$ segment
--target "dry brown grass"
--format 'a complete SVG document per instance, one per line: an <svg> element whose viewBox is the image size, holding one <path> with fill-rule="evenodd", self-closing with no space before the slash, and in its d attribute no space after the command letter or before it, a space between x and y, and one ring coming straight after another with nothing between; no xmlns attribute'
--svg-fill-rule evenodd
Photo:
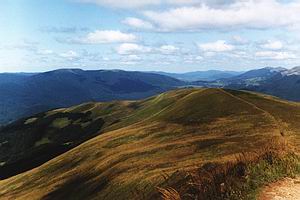
<svg viewBox="0 0 300 200"><path fill-rule="evenodd" d="M162 188L159 187L156 189L160 192L162 199L167 200L181 200L180 194L174 189L170 187L166 188Z"/></svg>
<svg viewBox="0 0 300 200"><path fill-rule="evenodd" d="M277 124L264 113L256 108L218 90L199 90L197 93L193 90L172 91L168 97L168 93L158 97L139 102L136 115L132 114L129 108L131 114L124 117L119 124L113 125L111 129L116 129L107 132L82 144L81 145L33 170L0 182L0 196L9 199L41 199L49 195L53 198L64 195L65 199L71 198L94 199L134 199L134 190L141 190L146 199L160 198L157 195L156 186L168 189L159 191L173 199L179 197L173 190L162 185L165 181L161 174L166 174L170 176L177 171L185 170L190 172L203 165L214 168L212 172L198 178L196 173L190 173L186 176L210 183L214 174L220 174L224 177L231 173L233 159L242 152L238 159L246 159L253 160L260 152L259 148L270 141L270 139L281 137ZM263 104L269 113L288 124L291 129L288 138L300 131L295 123L299 122L300 116L294 116L290 123L287 114L277 114L281 112L300 112L300 106L285 104L280 104L280 109L273 113L270 107L271 102L268 98L266 103L258 103L253 100L252 104ZM217 112L230 104L231 107L224 112L218 112L203 121L200 113L208 113L207 106L215 106ZM203 190L222 190L219 186L215 188L211 187L207 188L204 184L189 182L196 187L203 187ZM169 122L168 117L180 112L180 117ZM206 163L228 163L223 167L216 167ZM193 123L185 123L189 120L183 119L189 117L189 113L193 114ZM210 104L210 97L215 95L219 98L214 98L214 104ZM180 105L180 110L173 108L172 105ZM178 194L185 194L179 189ZM187 101L194 104L185 105ZM164 107L159 104L163 100ZM117 112L117 108L113 108L114 112ZM247 99L244 94L241 98ZM162 107L166 109L161 113ZM186 97L189 93L194 94ZM176 101L171 97L175 97Z"/></svg>
<svg viewBox="0 0 300 200"><path fill-rule="evenodd" d="M260 186L286 176L293 176L298 173L300 173L300 158L294 154L293 147L285 139L277 138L278 139L273 139L257 150L253 152L248 152L239 154L234 161L227 162L222 164L207 164L196 170L188 172L184 172L187 174L183 180L183 183L179 181L173 183L173 186L166 186L166 188L158 188L158 191L161 195L161 199L168 200L175 198L178 200L186 199L197 200L212 200L235 199L239 200L244 199L251 199L255 197ZM168 180L165 182L169 182L173 180Z"/></svg>

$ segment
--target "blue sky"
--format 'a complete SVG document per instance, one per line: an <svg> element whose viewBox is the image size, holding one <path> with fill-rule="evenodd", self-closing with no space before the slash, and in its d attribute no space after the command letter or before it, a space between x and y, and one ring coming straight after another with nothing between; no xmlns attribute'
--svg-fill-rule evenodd
<svg viewBox="0 0 300 200"><path fill-rule="evenodd" d="M0 4L0 72L27 72L46 71L61 68L106 69L117 69L147 71L158 71L181 72L215 69L224 70L237 70L241 71L269 66L290 68L300 64L299 54L300 12L300 0L262 0L146 0L22 0L2 0Z"/></svg>

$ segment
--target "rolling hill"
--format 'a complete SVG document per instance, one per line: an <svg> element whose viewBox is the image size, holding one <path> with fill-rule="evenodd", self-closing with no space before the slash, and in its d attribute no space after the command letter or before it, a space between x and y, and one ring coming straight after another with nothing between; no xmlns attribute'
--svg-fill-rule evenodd
<svg viewBox="0 0 300 200"><path fill-rule="evenodd" d="M160 186L165 180L164 176L171 176L175 171L193 169L212 161L221 163L232 159L241 152L252 152L273 138L284 137L296 147L300 147L300 104L281 100L273 97L250 92L220 89L180 89L158 95L144 100L134 101L125 101L106 103L89 103L69 108L51 111L21 120L1 130L1 143L0 148L5 148L6 154L1 155L2 167L11 162L18 162L18 157L25 158L30 157L32 151L38 152L38 148L50 149L49 144L66 145L74 143L70 150L56 157L34 169L7 179L0 181L0 196L5 199L136 199L138 195L142 194L144 199L157 199L156 186ZM12 134L19 137L16 141L8 136Z"/></svg>
<svg viewBox="0 0 300 200"><path fill-rule="evenodd" d="M24 117L34 114L56 108L67 107L90 101L104 101L119 100L142 99L174 88L183 84L183 82L167 76L155 74L138 72L130 72L118 70L113 70L109 71L105 70L86 71L78 69L60 69L43 73L25 74L27 73L11 74L0 74L0 126Z"/></svg>

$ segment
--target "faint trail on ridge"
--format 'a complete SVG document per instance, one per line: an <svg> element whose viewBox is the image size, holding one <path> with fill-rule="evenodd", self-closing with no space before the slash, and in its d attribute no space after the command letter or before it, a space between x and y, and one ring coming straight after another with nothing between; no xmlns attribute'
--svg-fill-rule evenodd
<svg viewBox="0 0 300 200"><path fill-rule="evenodd" d="M276 182L269 185L264 188L260 194L258 198L258 200L300 200L300 177L299 177L295 179L287 178L281 181Z"/></svg>

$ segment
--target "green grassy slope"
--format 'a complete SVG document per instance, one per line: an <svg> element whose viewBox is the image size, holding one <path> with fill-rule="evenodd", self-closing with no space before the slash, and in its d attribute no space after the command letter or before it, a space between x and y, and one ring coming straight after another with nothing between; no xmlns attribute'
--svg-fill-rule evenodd
<svg viewBox="0 0 300 200"><path fill-rule="evenodd" d="M81 105L68 108L51 111L20 120L0 130L0 180L31 169L42 164L47 161L87 140L110 130L114 130L134 123L142 120L156 113L161 109L176 101L179 98L189 93L189 90L180 92L177 97L176 92L170 92L166 95L164 94L141 101L118 101L107 103L86 103Z"/></svg>
<svg viewBox="0 0 300 200"><path fill-rule="evenodd" d="M32 117L20 120L4 128L0 132L0 162L3 164L0 167L0 178L5 178L27 170L37 166L66 151L91 138L102 133L104 129L119 121L118 120L134 110L135 109L129 107L130 102L114 102L112 103L88 103L78 106L65 109L61 109L39 114Z"/></svg>
<svg viewBox="0 0 300 200"><path fill-rule="evenodd" d="M110 104L87 104L67 109L55 111L49 114L64 112L81 112L91 111L93 118L102 117L105 122L101 130L102 134L55 158L35 169L0 182L0 197L10 199L135 199L139 197L143 199L151 199L155 198L156 191L155 187L164 181L164 176L169 175L178 170L187 170L196 168L210 161L223 162L233 159L238 153L255 151L259 147L276 137L287 137L296 147L299 137L300 105L253 93L218 89L183 89L170 92L141 101L131 102L115 102ZM53 123L58 127L65 126L69 121L65 119Z"/></svg>

